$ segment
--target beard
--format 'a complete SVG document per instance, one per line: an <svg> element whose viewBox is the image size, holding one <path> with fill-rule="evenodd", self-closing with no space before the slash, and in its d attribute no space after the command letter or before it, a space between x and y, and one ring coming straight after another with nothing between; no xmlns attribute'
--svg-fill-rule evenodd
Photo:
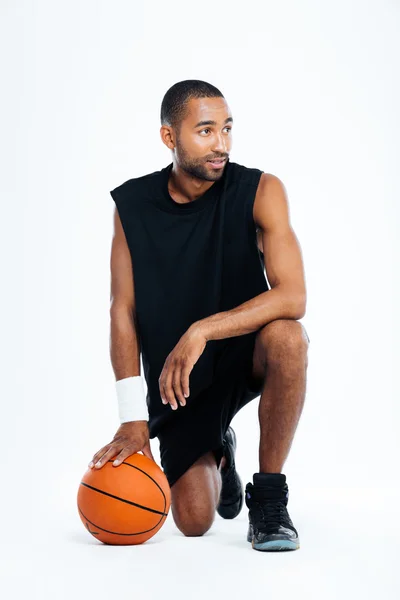
<svg viewBox="0 0 400 600"><path fill-rule="evenodd" d="M188 155L177 137L176 144L176 153L178 165L185 173L198 179L208 181L217 181L222 177L228 161L226 160L223 168L219 170L216 170L208 168L204 159L194 159Z"/></svg>

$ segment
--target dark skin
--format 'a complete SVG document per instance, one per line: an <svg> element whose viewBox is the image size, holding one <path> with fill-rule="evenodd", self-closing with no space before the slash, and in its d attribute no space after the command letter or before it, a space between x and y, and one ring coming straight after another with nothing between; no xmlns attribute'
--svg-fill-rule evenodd
<svg viewBox="0 0 400 600"><path fill-rule="evenodd" d="M114 216L114 229L111 248L110 266L111 278L110 301L110 356L116 380L140 375L140 347L137 332L134 282L130 252L117 209L115 207ZM112 440L93 455L88 467L98 469L103 467L107 461L114 459L113 467L121 464L124 459L137 452L141 452L154 461L150 446L148 421L132 421L121 424Z"/></svg>
<svg viewBox="0 0 400 600"><path fill-rule="evenodd" d="M229 311L218 313L192 324L167 357L159 379L160 391L163 401L176 411L179 402L183 408L190 391L189 375L209 340L227 338L257 331L253 360L252 378L262 389L258 411L260 430L259 457L259 472L281 473L292 443L305 401L309 338L304 327L298 320L306 314L306 291L304 270L300 246L290 222L288 199L282 182L273 174L263 173L255 196L253 216L257 229L257 244L263 255L266 270L271 289ZM175 523L185 536L201 536L211 527L219 500L222 482L221 473L225 459L218 466L212 453L208 452L193 464L172 487L172 511ZM175 152L184 139L186 156L192 153L197 161L230 152L231 135L227 136L223 131L229 110L223 99L191 100L190 113L183 123L179 139L168 127L162 131L163 142ZM177 202L194 201L208 186L207 181L199 182L178 165L175 157L170 195ZM215 121L215 125L210 125L204 141L197 139L194 125L202 119Z"/></svg>
<svg viewBox="0 0 400 600"><path fill-rule="evenodd" d="M172 152L174 165L169 184L171 194L176 201L181 202L193 201L204 193L222 174L222 169L214 169L207 163L207 159L226 158L231 148L230 133L232 118L225 102L218 98L196 100L188 103L188 113L178 132L175 128L162 126L160 132L162 140ZM140 352L135 325L135 305L131 258L123 229L117 210L114 212L114 233L111 254L111 331L110 342L111 358L116 380L131 376L140 375ZM147 421L135 421L121 424L112 441L95 453L89 465L90 468L101 468L108 460L115 459L112 465L116 466L133 453L141 451L152 459ZM209 131L205 125L194 127L201 120L210 119L216 123L223 119L220 134L213 134L213 139L210 144Z"/></svg>
<svg viewBox="0 0 400 600"><path fill-rule="evenodd" d="M218 313L192 324L167 357L159 379L162 400L176 410L179 402L185 407L185 394L190 395L190 374L209 340L226 338L257 331L253 360L253 380L263 385L259 408L260 435L259 458L261 472L281 472L292 442L305 398L308 339L304 326L297 320L305 315L306 291L303 265L299 243L290 223L287 196L282 182L272 174L263 173L255 196L253 216L258 229L257 242L262 252L271 289L229 311ZM222 169L214 170L206 162L211 158L229 156L232 144L230 110L223 98L192 99L179 132L172 127L161 126L161 138L173 154L173 167L169 183L170 196L177 202L195 202L223 173ZM138 344L134 334L134 299L130 257L117 212L115 224L112 294L114 299L111 320L114 331L114 369L117 379L140 374ZM212 524L221 488L220 470L223 462L218 467L212 454L207 452L172 487L172 512L178 528L186 535L203 535ZM139 421L122 424L113 440L93 456L93 463L99 468L116 455L120 461L137 451L150 452L147 421ZM213 123L195 128L196 123L205 120Z"/></svg>
<svg viewBox="0 0 400 600"><path fill-rule="evenodd" d="M233 119L225 98L201 98L188 101L186 114L178 129L168 126L162 126L160 132L163 143L173 152L173 165L168 186L171 197L178 203L185 203L194 201L205 193L223 174L226 163L219 169L214 169L209 161L213 159L228 159L231 149ZM199 329L192 327L180 340L178 344L168 356L159 379L161 399L164 404L170 403L171 409L176 410L179 402L181 406L186 406L186 398L190 395L189 380L190 372L204 350L207 341Z"/></svg>
<svg viewBox="0 0 400 600"><path fill-rule="evenodd" d="M182 337L167 357L159 379L160 393L164 404L169 403L173 410L186 405L186 399L190 394L189 376L209 340L221 339L245 334L257 330L268 322L278 318L300 318L304 315L306 294L303 266L299 244L289 222L289 211L286 193L282 182L272 174L263 173L256 195L253 212L254 220L258 228L258 243L261 250L265 247L264 261L272 289L229 311L218 313L193 324ZM173 152L174 158L169 187L172 198L178 202L193 202L212 185L223 173L223 169L213 170L207 161L212 158L223 158L229 156L232 144L231 123L232 116L224 98L204 98L191 100L188 105L188 113L181 126L179 135L170 127L161 127L161 139ZM197 123L206 121L211 123L196 127Z"/></svg>

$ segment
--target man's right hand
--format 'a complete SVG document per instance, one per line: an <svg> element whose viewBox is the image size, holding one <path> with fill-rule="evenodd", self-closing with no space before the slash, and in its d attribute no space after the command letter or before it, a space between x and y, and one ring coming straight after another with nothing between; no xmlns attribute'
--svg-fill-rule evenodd
<svg viewBox="0 0 400 600"><path fill-rule="evenodd" d="M151 451L149 437L148 421L129 421L131 422L122 423L116 433L111 443L108 444L99 450L93 457L88 466L91 468L95 468L99 469L111 459L116 457L112 466L117 466L123 462L127 457L140 451L146 456L153 460L154 458Z"/></svg>

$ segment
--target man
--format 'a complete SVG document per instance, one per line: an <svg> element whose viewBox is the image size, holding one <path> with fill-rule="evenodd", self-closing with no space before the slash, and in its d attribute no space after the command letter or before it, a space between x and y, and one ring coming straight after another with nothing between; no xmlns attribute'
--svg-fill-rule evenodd
<svg viewBox="0 0 400 600"><path fill-rule="evenodd" d="M111 261L111 359L116 379L121 425L112 441L95 453L89 467L100 468L113 457L115 467L131 454L141 451L152 459L149 438L159 437L161 463L171 487L173 519L185 536L201 536L212 526L216 509L223 518L234 518L241 511L244 496L242 482L235 468L236 437L230 423L234 415L251 400L259 396L259 471L247 485L245 501L249 511L248 540L256 550L287 550L299 548L299 537L287 511L288 486L282 470L304 405L309 337L299 319L305 315L306 289L300 246L290 224L288 202L283 184L276 176L230 162L233 119L225 98L217 88L203 81L187 80L173 85L164 96L161 108L161 139L171 152L173 162L162 170L126 181L110 192L116 204ZM140 390L140 351L142 355L147 388L146 399Z"/></svg>

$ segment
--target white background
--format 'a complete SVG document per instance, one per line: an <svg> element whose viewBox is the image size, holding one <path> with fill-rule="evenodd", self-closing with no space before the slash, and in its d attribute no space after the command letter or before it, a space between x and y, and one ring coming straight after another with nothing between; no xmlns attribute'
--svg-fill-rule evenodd
<svg viewBox="0 0 400 600"><path fill-rule="evenodd" d="M1 1L2 123L2 179L1 260L2 274L1 481L0 588L5 598L109 598L111 594L140 594L140 598L237 598L258 595L315 599L399 597L398 557L399 447L399 323L398 246L399 210L399 43L400 10L398 1L207 2L61 1ZM164 92L177 81L195 78L211 82L225 94L234 118L232 161L276 174L284 182L290 202L291 222L301 244L309 300L303 322L311 339L305 408L284 470L290 489L289 512L299 532L301 549L291 553L258 553L246 543L247 509L234 521L217 520L204 538L183 538L169 517L163 529L143 547L106 547L92 538L82 525L75 505L79 482L94 452L111 440L118 426L113 372L109 357L109 262L114 204L108 191L130 178L160 169L171 162L171 155L160 139L159 109ZM238 435L237 467L245 483L258 468L257 399L232 422ZM151 442L157 458L158 441Z"/></svg>

